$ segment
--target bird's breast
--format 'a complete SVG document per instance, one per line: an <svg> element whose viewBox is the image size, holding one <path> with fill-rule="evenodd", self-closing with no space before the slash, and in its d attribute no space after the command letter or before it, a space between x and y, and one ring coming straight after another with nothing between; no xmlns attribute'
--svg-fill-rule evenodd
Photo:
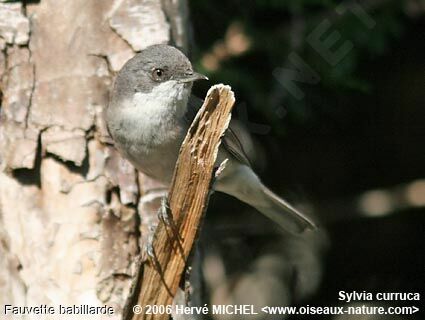
<svg viewBox="0 0 425 320"><path fill-rule="evenodd" d="M187 101L173 98L169 96L162 96L139 93L135 93L131 100L124 102L120 108L120 112L114 122L118 124L115 128L111 128L111 132L118 148L124 156L130 160L136 168L152 177L165 182L171 178L180 147L187 130L187 126L183 118L186 108Z"/></svg>

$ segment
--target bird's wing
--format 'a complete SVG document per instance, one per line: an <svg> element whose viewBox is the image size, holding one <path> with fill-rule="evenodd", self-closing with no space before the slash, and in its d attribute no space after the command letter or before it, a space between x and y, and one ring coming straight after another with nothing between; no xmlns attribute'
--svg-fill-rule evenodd
<svg viewBox="0 0 425 320"><path fill-rule="evenodd" d="M222 141L225 148L228 152L232 155L240 162L250 167L252 166L252 164L246 152L245 151L240 139L239 138L236 133L236 131L232 128L234 123L234 122L231 121Z"/></svg>
<svg viewBox="0 0 425 320"><path fill-rule="evenodd" d="M245 151L242 143L237 134L237 131L233 128L236 127L235 122L231 121L222 141L224 148L234 157L240 162L250 167L252 166L252 162ZM203 101L201 99L191 96L188 103L188 107L187 112L185 116L186 120L189 124L193 121Z"/></svg>

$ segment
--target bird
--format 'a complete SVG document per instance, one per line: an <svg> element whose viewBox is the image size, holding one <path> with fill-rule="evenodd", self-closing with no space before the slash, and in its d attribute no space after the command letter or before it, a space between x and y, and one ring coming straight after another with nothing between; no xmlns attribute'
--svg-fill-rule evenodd
<svg viewBox="0 0 425 320"><path fill-rule="evenodd" d="M184 53L175 47L165 44L158 44L146 47L125 63L116 76L105 114L105 120L110 136L121 155L132 163L137 170L162 183L170 185L179 151L191 122L191 116L196 110L191 98L191 92L194 81L209 80L206 76L194 71L191 62ZM226 166L214 182L213 190L228 194L253 207L291 234L298 234L317 228L314 222L264 185L252 167L250 158L237 134L237 130L231 130L234 125L232 120L225 134L217 156L216 166L227 158Z"/></svg>

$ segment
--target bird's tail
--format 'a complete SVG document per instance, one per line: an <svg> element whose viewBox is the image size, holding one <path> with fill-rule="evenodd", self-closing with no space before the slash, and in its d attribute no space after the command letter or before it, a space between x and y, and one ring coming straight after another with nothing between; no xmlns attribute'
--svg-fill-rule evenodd
<svg viewBox="0 0 425 320"><path fill-rule="evenodd" d="M260 202L252 203L255 208L267 217L289 232L297 234L302 232L307 229L315 229L316 225L307 217L287 202L278 196L269 189L263 185L262 192L259 196L264 198L264 205Z"/></svg>
<svg viewBox="0 0 425 320"><path fill-rule="evenodd" d="M233 196L253 207L287 231L293 234L298 234L307 229L316 229L315 224L306 216L278 196L265 186L261 182L257 175L253 172L251 168L242 164L227 177L223 177L222 181L218 181L215 189Z"/></svg>

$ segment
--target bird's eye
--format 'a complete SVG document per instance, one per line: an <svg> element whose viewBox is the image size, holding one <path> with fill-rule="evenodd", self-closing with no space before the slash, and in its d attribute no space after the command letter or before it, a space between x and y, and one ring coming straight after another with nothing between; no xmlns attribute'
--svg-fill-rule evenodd
<svg viewBox="0 0 425 320"><path fill-rule="evenodd" d="M155 68L152 72L152 77L155 81L159 81L163 80L164 74L164 70L160 68Z"/></svg>

